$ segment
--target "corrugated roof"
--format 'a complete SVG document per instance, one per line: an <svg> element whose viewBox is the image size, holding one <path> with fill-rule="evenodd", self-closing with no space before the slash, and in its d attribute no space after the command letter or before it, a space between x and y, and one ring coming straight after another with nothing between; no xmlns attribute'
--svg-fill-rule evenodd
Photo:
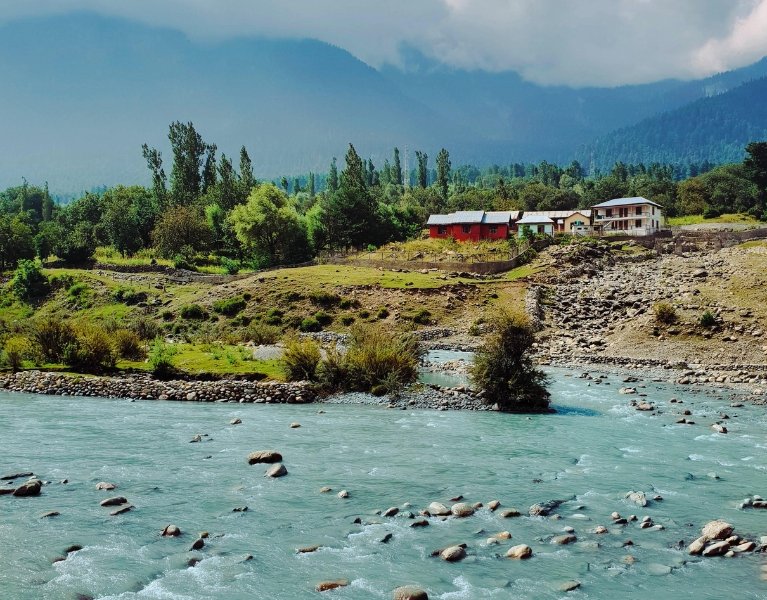
<svg viewBox="0 0 767 600"><path fill-rule="evenodd" d="M552 224L554 223L552 219L546 216L541 216L531 215L527 212L518 222L517 220L517 224Z"/></svg>
<svg viewBox="0 0 767 600"><path fill-rule="evenodd" d="M482 221L483 224L507 224L519 217L519 211L488 211L490 212L485 212Z"/></svg>
<svg viewBox="0 0 767 600"><path fill-rule="evenodd" d="M427 223L427 225L448 225L453 223L452 215L434 214L429 216Z"/></svg>
<svg viewBox="0 0 767 600"><path fill-rule="evenodd" d="M455 213L451 213L454 219L453 223L460 224L478 224L482 222L484 215L484 211L456 211Z"/></svg>
<svg viewBox="0 0 767 600"><path fill-rule="evenodd" d="M446 214L434 214L430 215L426 225L476 224L507 224L519 217L519 211L457 211L457 212Z"/></svg>
<svg viewBox="0 0 767 600"><path fill-rule="evenodd" d="M611 200L598 204L592 206L592 208L604 208L640 204L650 204L662 208L660 205L643 197L634 197L630 198L620 198Z"/></svg>
<svg viewBox="0 0 767 600"><path fill-rule="evenodd" d="M553 219L565 219L577 213L582 213L585 217L590 218L591 214L591 211L586 209L575 209L571 210L547 211L525 211L524 216L544 216Z"/></svg>

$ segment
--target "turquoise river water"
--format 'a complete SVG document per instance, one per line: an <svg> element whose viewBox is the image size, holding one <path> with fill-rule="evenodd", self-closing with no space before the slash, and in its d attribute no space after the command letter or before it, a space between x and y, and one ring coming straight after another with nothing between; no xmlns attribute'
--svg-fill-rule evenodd
<svg viewBox="0 0 767 600"><path fill-rule="evenodd" d="M688 556L677 544L693 540L705 522L718 517L731 522L739 534L756 540L767 533L767 512L737 508L743 497L767 493L767 413L763 407L729 408L726 399L652 382L639 389L665 410L657 416L630 409L629 397L618 394L621 379L611 375L604 385L592 385L567 370L553 370L552 393L559 414L528 417L490 413L387 410L373 405L252 405L143 402L108 399L0 394L0 472L32 471L49 483L37 498L0 497L0 598L17 599L297 599L323 597L358 600L391 598L393 587L417 583L434 599L561 598L560 583L575 579L583 585L568 598L767 598L767 584L759 578L762 555L702 559ZM484 508L467 519L432 519L429 527L411 528L408 517L381 518L374 511L411 503L413 512L461 494L470 503L497 500L526 514L530 504L556 498L574 498L560 507L561 520L525 516L507 519ZM265 466L246 464L249 451L279 449L290 474L274 481L263 477ZM664 530L611 526L612 512L651 516ZM123 494L136 508L115 518L98 503L109 494ZM466 542L468 558L456 564L430 557L434 549ZM531 545L535 556L523 562L503 558L506 548L519 542ZM641 509L623 497L632 488L664 499ZM578 543L557 547L548 540L568 526L575 528ZM347 578L350 586L320 594L313 590L319 580ZM712 431L709 426L722 409L732 416L726 436ZM159 532L171 522L185 532L181 538L162 538ZM697 425L674 425L680 409L689 408ZM505 529L514 537L497 545L486 545L487 537ZM203 550L188 551L200 531L211 533ZM73 543L84 547L61 562L51 562ZM117 483L116 492L97 492L94 485L101 480ZM296 548L318 544L323 547L311 554L296 554ZM590 533L598 524L609 527L605 536ZM201 444L189 442L197 434L209 434ZM60 511L56 518L40 518L47 511ZM349 491L347 500L335 496L341 488ZM674 396L684 401L682 406L667 403ZM334 488L332 493L318 493L322 485ZM228 424L238 416L242 425Z"/></svg>

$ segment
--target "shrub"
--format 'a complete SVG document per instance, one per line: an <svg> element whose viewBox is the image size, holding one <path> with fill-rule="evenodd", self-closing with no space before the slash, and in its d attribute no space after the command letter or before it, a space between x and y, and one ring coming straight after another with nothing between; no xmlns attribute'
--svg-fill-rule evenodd
<svg viewBox="0 0 767 600"><path fill-rule="evenodd" d="M370 311L363 309L364 310L360 310L358 314L361 319L366 319L370 317Z"/></svg>
<svg viewBox="0 0 767 600"><path fill-rule="evenodd" d="M340 321L343 326L348 326L354 323L356 318L352 315L343 315L340 317Z"/></svg>
<svg viewBox="0 0 767 600"><path fill-rule="evenodd" d="M112 292L112 297L115 301L123 303L127 305L134 305L146 301L148 297L146 292L141 291L137 291L131 288L125 287L120 287Z"/></svg>
<svg viewBox="0 0 767 600"><path fill-rule="evenodd" d="M337 294L326 292L319 291L321 292L313 292L309 294L309 300L314 304L325 308L330 307L340 302L341 298Z"/></svg>
<svg viewBox="0 0 767 600"><path fill-rule="evenodd" d="M7 339L3 347L2 356L2 361L6 366L10 368L15 372L21 369L24 361L32 356L32 346L27 338L22 336L14 336Z"/></svg>
<svg viewBox="0 0 767 600"><path fill-rule="evenodd" d="M299 330L306 332L316 332L321 331L322 327L320 323L313 317L307 317L302 320L299 326Z"/></svg>
<svg viewBox="0 0 767 600"><path fill-rule="evenodd" d="M196 304L191 304L182 306L179 313L182 319L191 320L202 320L207 318L208 314L200 305Z"/></svg>
<svg viewBox="0 0 767 600"><path fill-rule="evenodd" d="M330 325L334 320L333 316L323 311L317 311L314 316L314 317L320 325L325 326Z"/></svg>
<svg viewBox="0 0 767 600"><path fill-rule="evenodd" d="M344 309L356 308L360 306L360 302L355 299L346 298L342 298L338 304L339 308Z"/></svg>
<svg viewBox="0 0 767 600"><path fill-rule="evenodd" d="M175 320L175 314L170 310L163 310L160 316L161 316L162 320L167 322Z"/></svg>
<svg viewBox="0 0 767 600"><path fill-rule="evenodd" d="M76 327L74 340L65 346L62 356L63 362L67 365L86 372L96 372L115 367L117 357L117 353L107 332L101 327L93 325L81 325Z"/></svg>
<svg viewBox="0 0 767 600"><path fill-rule="evenodd" d="M221 260L221 264L229 275L235 275L240 272L241 266L240 261L232 259L224 256Z"/></svg>
<svg viewBox="0 0 767 600"><path fill-rule="evenodd" d="M413 313L408 315L405 315L404 318L413 322L414 323L422 325L428 325L431 321L431 314L428 310L424 308L420 308Z"/></svg>
<svg viewBox="0 0 767 600"><path fill-rule="evenodd" d="M699 322L701 326L706 328L710 328L715 326L717 321L715 316L712 312L707 310L701 316Z"/></svg>
<svg viewBox="0 0 767 600"><path fill-rule="evenodd" d="M257 345L263 345L274 344L280 339L281 333L280 328L262 323L252 323L246 330L244 336L247 341L251 341Z"/></svg>
<svg viewBox="0 0 767 600"><path fill-rule="evenodd" d="M42 355L43 359L49 362L57 362L61 360L66 347L75 341L75 332L71 324L53 317L50 317L34 323L32 329L32 336Z"/></svg>
<svg viewBox="0 0 767 600"><path fill-rule="evenodd" d="M216 313L231 317L236 315L246 307L246 301L240 296L232 298L224 299L214 302L213 309Z"/></svg>
<svg viewBox="0 0 767 600"><path fill-rule="evenodd" d="M386 319L390 314L389 310L385 307L380 307L376 313L376 317L380 320Z"/></svg>
<svg viewBox="0 0 767 600"><path fill-rule="evenodd" d="M50 287L48 280L42 272L41 263L31 260L20 260L11 280L11 288L18 297L24 301L45 296L48 292Z"/></svg>
<svg viewBox="0 0 767 600"><path fill-rule="evenodd" d="M653 305L653 311L656 321L659 323L668 325L676 322L678 318L676 310L670 303L665 302L661 302Z"/></svg>
<svg viewBox="0 0 767 600"><path fill-rule="evenodd" d="M137 335L140 339L145 341L152 340L158 336L160 332L160 326L152 319L145 316L140 316L130 323L129 329Z"/></svg>
<svg viewBox="0 0 767 600"><path fill-rule="evenodd" d="M118 329L112 335L113 342L118 356L125 359L137 361L146 359L146 349L140 337L133 331L126 329Z"/></svg>
<svg viewBox="0 0 767 600"><path fill-rule="evenodd" d="M68 288L67 293L67 297L74 306L78 308L86 308L91 305L93 293L91 288L85 282L77 282Z"/></svg>
<svg viewBox="0 0 767 600"><path fill-rule="evenodd" d="M483 393L487 403L497 403L501 410L512 412L548 412L550 394L545 387L548 381L546 375L534 366L530 354L535 338L534 331L525 315L514 313L501 313L495 318L491 328L492 335L476 353L472 370L472 376L475 384Z"/></svg>
<svg viewBox="0 0 767 600"><path fill-rule="evenodd" d="M302 340L295 338L291 338L286 342L282 359L286 378L290 381L299 381L303 380L312 381L317 381L318 368L321 358L320 346L314 340Z"/></svg>
<svg viewBox="0 0 767 600"><path fill-rule="evenodd" d="M282 310L276 308L272 308L268 310L264 319L264 322L269 325L281 325L284 314Z"/></svg>
<svg viewBox="0 0 767 600"><path fill-rule="evenodd" d="M176 371L174 363L174 358L177 352L175 347L166 343L162 338L158 337L150 345L149 362L153 375L158 378L165 378L173 375Z"/></svg>

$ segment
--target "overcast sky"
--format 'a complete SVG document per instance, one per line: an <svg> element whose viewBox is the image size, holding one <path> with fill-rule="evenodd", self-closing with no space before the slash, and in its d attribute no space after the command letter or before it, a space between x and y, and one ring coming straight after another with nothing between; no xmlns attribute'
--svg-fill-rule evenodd
<svg viewBox="0 0 767 600"><path fill-rule="evenodd" d="M694 78L749 64L767 55L767 0L0 0L0 22L21 17L91 10L104 15L126 17L154 25L181 30L192 37L221 39L252 35L317 39L338 45L373 66L389 63L402 66L400 49L410 45L430 57L451 66L495 71L514 70L530 81L547 84L612 85L653 81L669 77Z"/></svg>

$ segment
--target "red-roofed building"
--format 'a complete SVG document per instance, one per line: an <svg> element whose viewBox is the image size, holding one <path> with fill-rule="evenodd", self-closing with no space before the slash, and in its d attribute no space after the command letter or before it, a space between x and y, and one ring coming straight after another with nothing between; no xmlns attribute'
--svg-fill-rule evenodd
<svg viewBox="0 0 767 600"><path fill-rule="evenodd" d="M507 239L512 231L514 224L519 217L519 211L459 211L443 215L438 214L430 216L427 222L430 238L452 238L459 241L473 241Z"/></svg>

